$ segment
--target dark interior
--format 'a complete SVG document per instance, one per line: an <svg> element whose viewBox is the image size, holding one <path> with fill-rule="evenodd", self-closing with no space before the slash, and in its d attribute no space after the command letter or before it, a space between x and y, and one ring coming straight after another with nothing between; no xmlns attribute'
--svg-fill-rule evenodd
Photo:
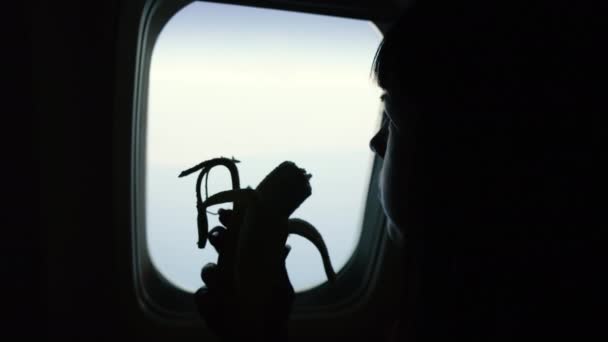
<svg viewBox="0 0 608 342"><path fill-rule="evenodd" d="M131 169L130 141L132 118L116 110L128 96L117 94L117 84L133 83L124 65L133 55L129 43L135 41L133 37L120 37L122 22L137 6L127 0L85 1L58 1L36 2L28 11L31 24L34 109L38 116L38 143L40 171L40 232L16 239L25 247L5 240L11 263L18 263L13 290L19 290L17 309L10 312L18 321L15 334L45 335L67 340L135 338L139 340L159 340L182 341L208 338L210 333L190 324L167 324L145 317L132 286L132 241L124 238L130 226L129 174ZM454 249L445 241L420 252L431 256L425 265L424 308L417 308L415 301L403 300L400 305L412 305L408 313L425 321L419 340L433 340L443 335L433 327L471 336L487 336L488 331L502 331L501 340L508 341L529 331L549 330L583 341L603 335L606 322L603 281L605 248L601 237L605 222L606 203L602 185L605 175L600 170L601 161L606 159L600 147L605 124L594 116L585 116L586 123L572 119L573 135L590 137L574 154L593 154L590 174L577 171L583 177L580 184L589 195L579 209L574 207L567 230L555 223L556 228L517 236L503 236L499 248L477 249L470 255L459 255L459 264L453 269L447 267L446 259L463 251ZM228 2L369 19L384 23L391 22L408 2L351 0L257 1L227 1ZM364 334L344 323L343 338L383 340L393 311L385 310L385 316L360 318L368 323ZM513 279L479 277L479 270L511 267L524 266L528 277ZM501 298L506 301L535 302L535 308L522 307L518 312L496 312L492 292L500 290L508 294ZM590 96L597 100L606 80L597 69L599 86L586 85ZM605 103L591 101L589 110L600 117L605 115ZM300 339L324 339L315 329L311 335ZM34 278L24 275L23 270L40 270ZM576 129L593 126L587 135ZM417 268L413 257L406 271ZM460 242L474 244L476 235ZM20 198L26 203L32 199L23 193ZM467 288L468 297L460 296L463 286ZM589 201L591 194L598 195L597 200Z"/></svg>

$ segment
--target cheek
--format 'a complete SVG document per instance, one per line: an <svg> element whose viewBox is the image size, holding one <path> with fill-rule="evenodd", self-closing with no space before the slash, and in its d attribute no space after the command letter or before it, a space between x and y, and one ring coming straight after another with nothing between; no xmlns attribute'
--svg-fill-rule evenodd
<svg viewBox="0 0 608 342"><path fill-rule="evenodd" d="M398 227L403 225L400 206L405 200L404 195L395 188L396 184L400 181L395 171L389 163L387 166L386 158L380 176L380 196L382 205L385 213L391 224L392 224Z"/></svg>
<svg viewBox="0 0 608 342"><path fill-rule="evenodd" d="M389 230L394 235L405 229L407 190L406 160L407 154L402 142L392 133L388 141L386 153L384 159L382 170L379 176L380 197L383 208L391 226Z"/></svg>

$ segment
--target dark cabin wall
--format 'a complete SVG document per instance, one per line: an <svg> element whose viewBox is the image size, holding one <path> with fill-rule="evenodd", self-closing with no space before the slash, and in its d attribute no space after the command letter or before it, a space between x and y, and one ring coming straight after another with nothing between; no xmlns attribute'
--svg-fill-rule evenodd
<svg viewBox="0 0 608 342"><path fill-rule="evenodd" d="M51 336L94 338L116 334L120 319L118 290L112 280L118 262L115 258L112 230L111 171L112 124L114 105L116 38L120 0L104 1L48 1L34 5L32 15L33 60L35 108L39 116L41 167L41 218L43 231L46 235L43 245L46 285L42 290L47 302L48 328Z"/></svg>
<svg viewBox="0 0 608 342"><path fill-rule="evenodd" d="M2 6L0 25L0 66L1 93L0 150L2 174L2 181L0 185L1 231L0 291L1 305L3 314L0 323L3 340L9 340L13 336L24 336L23 322L38 329L42 320L31 319L36 315L36 309L43 300L38 294L42 280L39 250L40 246L37 209L38 191L37 124L32 111L31 88L30 25L27 4L16 2L4 2Z"/></svg>

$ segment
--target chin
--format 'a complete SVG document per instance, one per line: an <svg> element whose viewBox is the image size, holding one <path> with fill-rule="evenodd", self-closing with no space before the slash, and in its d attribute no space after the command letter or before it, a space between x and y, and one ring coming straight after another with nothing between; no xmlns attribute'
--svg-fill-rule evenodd
<svg viewBox="0 0 608 342"><path fill-rule="evenodd" d="M397 226L389 219L387 221L386 227L389 239L395 243L400 246L402 246L404 242L404 235L402 230Z"/></svg>

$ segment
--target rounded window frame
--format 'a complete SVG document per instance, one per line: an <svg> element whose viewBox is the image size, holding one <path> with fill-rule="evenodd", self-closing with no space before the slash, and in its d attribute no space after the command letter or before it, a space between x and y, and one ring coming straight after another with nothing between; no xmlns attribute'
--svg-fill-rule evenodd
<svg viewBox="0 0 608 342"><path fill-rule="evenodd" d="M146 129L149 69L154 45L162 29L177 12L194 1L190 0L142 0L143 6L137 30L137 45L133 68L134 72L131 131L131 163L130 184L131 206L132 276L139 305L147 315L169 324L200 324L191 293L175 287L156 270L151 261L147 247L145 217L145 177ZM399 269L400 260L399 253L387 239L383 228L387 221L377 200L378 190L376 184L382 161L376 157L373 164L361 232L357 246L351 258L340 272L337 282L331 287L326 283L296 295L291 321L296 325L312 320L351 317L376 300L376 307L382 303L376 297L386 298L399 287L398 278L388 273ZM320 9L313 6L295 9L286 4L284 8L274 8L371 20L366 13L354 11L350 15L343 9ZM119 84L118 92L125 91L124 86ZM231 2L239 5L239 0Z"/></svg>

